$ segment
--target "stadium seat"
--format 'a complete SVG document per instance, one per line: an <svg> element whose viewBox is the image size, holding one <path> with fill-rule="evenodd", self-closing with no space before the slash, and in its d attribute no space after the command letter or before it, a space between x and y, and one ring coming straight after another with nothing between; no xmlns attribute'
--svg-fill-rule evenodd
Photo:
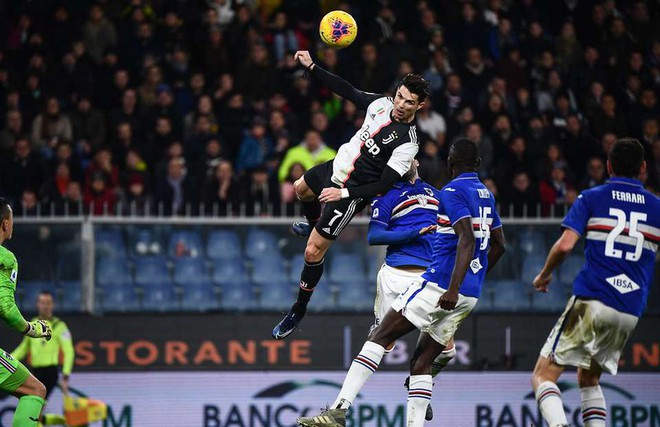
<svg viewBox="0 0 660 427"><path fill-rule="evenodd" d="M353 284L341 286L338 295L338 301L339 309L350 311L373 311L375 296L371 294L371 293L365 284L361 282L354 282Z"/></svg>
<svg viewBox="0 0 660 427"><path fill-rule="evenodd" d="M118 282L114 286L110 286L103 289L99 289L97 293L97 300L98 308L104 312L131 312L138 311L139 309L138 297L134 287L131 283L122 283Z"/></svg>
<svg viewBox="0 0 660 427"><path fill-rule="evenodd" d="M559 313L563 311L571 294L570 289L568 286L560 281L553 281L551 284L547 293L543 293L534 291L532 294L532 306L535 311Z"/></svg>
<svg viewBox="0 0 660 427"><path fill-rule="evenodd" d="M81 245L77 241L60 245L57 249L57 253L59 257L57 268L57 279L66 281L71 280L80 280L81 276Z"/></svg>
<svg viewBox="0 0 660 427"><path fill-rule="evenodd" d="M59 312L65 312L69 313L82 311L82 300L81 283L78 281L71 281L69 282L59 282L59 287L56 310Z"/></svg>
<svg viewBox="0 0 660 427"><path fill-rule="evenodd" d="M266 256L272 256L274 252L279 254L278 240L275 235L269 232L257 229L252 229L248 234L246 240L246 250L245 250L247 257L256 260Z"/></svg>
<svg viewBox="0 0 660 427"><path fill-rule="evenodd" d="M294 284L299 283L301 272L304 266L304 254L301 253L296 255L291 259L290 264L290 268L288 278L290 284Z"/></svg>
<svg viewBox="0 0 660 427"><path fill-rule="evenodd" d="M244 262L242 258L236 258L234 259L219 259L213 260L212 269L212 280L216 285L225 286L239 284L248 284L248 278Z"/></svg>
<svg viewBox="0 0 660 427"><path fill-rule="evenodd" d="M574 280L584 265L585 259L582 255L572 255L563 261L560 267L559 272L559 280L564 283L568 285L572 285Z"/></svg>
<svg viewBox="0 0 660 427"><path fill-rule="evenodd" d="M531 288L533 280L536 276L543 268L545 264L545 255L527 255L523 260L521 272L521 279L525 285Z"/></svg>
<svg viewBox="0 0 660 427"><path fill-rule="evenodd" d="M369 279L375 280L379 271L382 266L384 262L384 258L381 253L379 253L376 251L371 251L367 257L367 274Z"/></svg>
<svg viewBox="0 0 660 427"><path fill-rule="evenodd" d="M239 312L257 308L256 300L256 296L251 286L246 282L244 283L238 283L221 287L221 305L222 309L232 312Z"/></svg>
<svg viewBox="0 0 660 427"><path fill-rule="evenodd" d="M186 287L199 286L200 284L209 282L209 276L204 261L200 258L180 258L175 260L174 265L174 271L173 276L174 282L177 286Z"/></svg>
<svg viewBox="0 0 660 427"><path fill-rule="evenodd" d="M267 286L273 282L283 282L287 281L284 266L284 261L280 256L279 253L265 255L253 262L252 277L252 283L258 286Z"/></svg>
<svg viewBox="0 0 660 427"><path fill-rule="evenodd" d="M294 300L294 288L290 283L283 281L278 282L273 282L261 287L259 293L259 305L261 309L275 311L285 311L290 308Z"/></svg>
<svg viewBox="0 0 660 427"><path fill-rule="evenodd" d="M525 230L520 233L518 237L518 247L522 253L522 255L531 255L546 254L546 246L543 234L541 232L533 230Z"/></svg>
<svg viewBox="0 0 660 427"><path fill-rule="evenodd" d="M360 255L350 253L348 254L340 253L333 256L328 273L329 273L329 279L335 283L342 283L363 284L366 280L364 269L363 261Z"/></svg>
<svg viewBox="0 0 660 427"><path fill-rule="evenodd" d="M163 243L161 238L153 227L143 228L129 230L130 253L134 256L161 255L164 253Z"/></svg>
<svg viewBox="0 0 660 427"><path fill-rule="evenodd" d="M124 238L121 231L117 229L111 228L101 229L96 227L94 234L95 255L98 257L101 256L126 256L126 247Z"/></svg>
<svg viewBox="0 0 660 427"><path fill-rule="evenodd" d="M490 312L494 311L494 305L495 293L493 283L493 281L487 280L482 288L481 295L474 309L474 312Z"/></svg>
<svg viewBox="0 0 660 427"><path fill-rule="evenodd" d="M169 274L166 259L162 256L148 256L144 257L136 258L135 263L135 281L136 285L147 288L148 287L157 287L164 283L169 282Z"/></svg>
<svg viewBox="0 0 660 427"><path fill-rule="evenodd" d="M116 283L128 283L132 282L127 261L123 256L104 256L97 259L95 266L96 285L100 287L107 287L112 286Z"/></svg>
<svg viewBox="0 0 660 427"><path fill-rule="evenodd" d="M206 251L206 256L211 259L233 259L241 257L241 246L238 234L232 230L215 230L210 233L207 240Z"/></svg>
<svg viewBox="0 0 660 427"><path fill-rule="evenodd" d="M194 288L187 288L183 290L181 309L187 311L195 311L202 312L219 308L218 300L211 286L202 286Z"/></svg>
<svg viewBox="0 0 660 427"><path fill-rule="evenodd" d="M175 291L171 282L161 284L161 286L157 288L145 288L142 300L142 309L146 311L156 311L160 312L177 310L179 308Z"/></svg>
<svg viewBox="0 0 660 427"><path fill-rule="evenodd" d="M200 257L203 255L202 250L202 245L200 236L197 231L187 230L175 230L170 233L168 245L168 256L174 259L184 257Z"/></svg>
<svg viewBox="0 0 660 427"><path fill-rule="evenodd" d="M20 278L16 288L16 298L20 305L21 310L32 313L36 311L36 305L37 297L41 291L46 291L51 292L55 297L57 293L55 283L48 281L20 281Z"/></svg>
<svg viewBox="0 0 660 427"><path fill-rule="evenodd" d="M531 295L532 289L531 284L527 284L520 281L503 280L503 281L492 282L493 292L494 297L493 302L493 310L504 312L515 311L526 311L531 309Z"/></svg>
<svg viewBox="0 0 660 427"><path fill-rule="evenodd" d="M313 312L321 312L336 311L340 308L337 303L336 292L336 288L329 281L322 278L321 280L315 289L308 307L308 311Z"/></svg>

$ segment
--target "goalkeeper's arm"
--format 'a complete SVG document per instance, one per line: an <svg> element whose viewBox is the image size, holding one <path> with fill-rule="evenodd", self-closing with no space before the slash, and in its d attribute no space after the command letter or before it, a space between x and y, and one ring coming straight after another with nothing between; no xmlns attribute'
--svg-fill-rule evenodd
<svg viewBox="0 0 660 427"><path fill-rule="evenodd" d="M0 317L7 323L9 327L25 335L35 338L46 338L48 341L52 336L48 323L44 321L40 321L30 322L26 321L15 303L14 293L13 288L8 286L4 283L0 283Z"/></svg>

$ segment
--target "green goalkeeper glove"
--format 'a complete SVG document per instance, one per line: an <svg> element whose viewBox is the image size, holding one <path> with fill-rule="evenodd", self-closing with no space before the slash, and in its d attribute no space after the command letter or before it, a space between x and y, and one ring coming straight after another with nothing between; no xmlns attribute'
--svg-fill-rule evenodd
<svg viewBox="0 0 660 427"><path fill-rule="evenodd" d="M24 334L32 338L43 338L49 341L52 336L52 332L50 327L47 321L41 320L37 320L39 321L28 322L28 327Z"/></svg>

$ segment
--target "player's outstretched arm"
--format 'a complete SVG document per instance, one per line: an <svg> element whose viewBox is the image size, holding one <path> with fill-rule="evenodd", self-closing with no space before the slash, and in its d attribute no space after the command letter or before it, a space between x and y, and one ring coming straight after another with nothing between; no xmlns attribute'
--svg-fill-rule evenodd
<svg viewBox="0 0 660 427"><path fill-rule="evenodd" d="M552 278L552 273L568 255L573 249L580 237L574 230L566 228L563 232L561 237L554 244L549 253L542 271L537 275L533 282L533 286L540 292L547 292L549 284Z"/></svg>
<svg viewBox="0 0 660 427"><path fill-rule="evenodd" d="M453 310L458 302L458 296L460 287L466 275L470 262L473 258L476 245L475 237L472 226L472 218L467 216L454 223L453 228L458 238L455 262L454 268L452 272L449 285L447 290L440 299L437 305L446 310Z"/></svg>
<svg viewBox="0 0 660 427"><path fill-rule="evenodd" d="M488 271L489 273L497 263L506 250L506 242L503 230L503 227L499 227L491 231L490 238L490 247L488 253Z"/></svg>
<svg viewBox="0 0 660 427"><path fill-rule="evenodd" d="M314 63L308 51L297 51L294 56L295 61L296 60L333 92L346 99L354 103L359 110L366 110L370 103L384 95L361 91L357 89L345 80L336 75L325 70Z"/></svg>
<svg viewBox="0 0 660 427"><path fill-rule="evenodd" d="M375 246L378 245L395 245L408 243L416 240L422 236L434 232L438 226L434 225L430 225L421 229L393 230L388 230L384 224L380 222L370 222L367 238L369 245Z"/></svg>

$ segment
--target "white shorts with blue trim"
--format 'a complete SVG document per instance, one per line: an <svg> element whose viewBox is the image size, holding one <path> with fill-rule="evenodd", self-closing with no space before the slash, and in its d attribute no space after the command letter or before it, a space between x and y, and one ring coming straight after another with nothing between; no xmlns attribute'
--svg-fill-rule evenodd
<svg viewBox="0 0 660 427"><path fill-rule="evenodd" d="M633 331L638 321L637 317L614 309L597 300L577 298L573 296L569 300L567 307L550 333L541 351L541 356L548 358L560 365L564 366L568 365L588 369L594 360L605 372L615 375L618 369L618 365L622 350Z"/></svg>
<svg viewBox="0 0 660 427"><path fill-rule="evenodd" d="M384 263L381 267L377 275L377 288L376 297L374 305L375 323L376 327L380 323L396 299L407 290L410 285L421 280L421 276L425 270L418 272L408 271L389 266Z"/></svg>
<svg viewBox="0 0 660 427"><path fill-rule="evenodd" d="M408 286L408 289L397 298L392 305L392 309L400 313L422 332L426 332L438 343L445 346L454 335L465 318L470 314L477 302L478 298L470 297L459 294L458 301L454 310L448 311L436 306L440 298L446 291L435 283L420 279Z"/></svg>

